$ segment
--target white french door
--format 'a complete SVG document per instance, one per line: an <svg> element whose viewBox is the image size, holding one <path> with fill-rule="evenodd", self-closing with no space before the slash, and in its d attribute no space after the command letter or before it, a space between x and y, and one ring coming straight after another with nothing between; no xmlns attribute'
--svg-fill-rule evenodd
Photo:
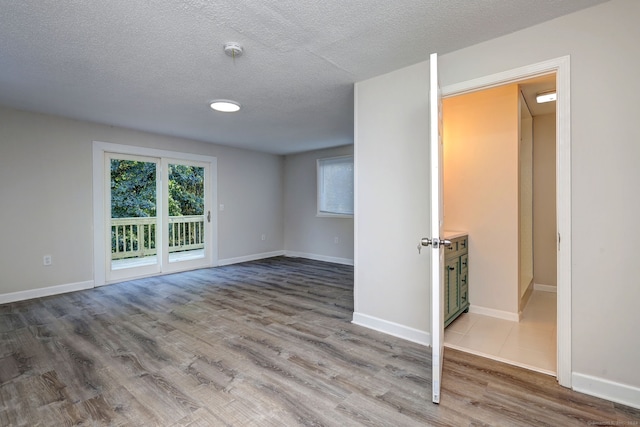
<svg viewBox="0 0 640 427"><path fill-rule="evenodd" d="M177 153L104 143L94 143L94 209L103 213L94 220L96 231L96 285L110 283L163 273L182 271L215 265L216 248L215 233L216 220L211 210L215 202L215 181L216 159L211 157L185 154L183 158L171 155Z"/></svg>

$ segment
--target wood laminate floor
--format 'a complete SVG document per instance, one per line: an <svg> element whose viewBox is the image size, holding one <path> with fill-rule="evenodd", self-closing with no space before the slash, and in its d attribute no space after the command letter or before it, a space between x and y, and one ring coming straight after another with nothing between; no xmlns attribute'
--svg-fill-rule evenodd
<svg viewBox="0 0 640 427"><path fill-rule="evenodd" d="M564 389L551 377L446 348L441 405L431 404L430 349L351 324L353 305L353 267L299 259L278 258L133 281L90 290L0 306L0 426L112 425L117 426L398 426L451 425L558 426L581 425L639 425L640 411Z"/></svg>

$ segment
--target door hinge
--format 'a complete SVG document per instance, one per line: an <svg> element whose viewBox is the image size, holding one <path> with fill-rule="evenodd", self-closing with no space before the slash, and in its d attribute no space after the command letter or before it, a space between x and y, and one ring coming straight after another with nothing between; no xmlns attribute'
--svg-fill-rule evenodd
<svg viewBox="0 0 640 427"><path fill-rule="evenodd" d="M211 211L208 211L207 216L207 220L210 224L211 220Z"/></svg>

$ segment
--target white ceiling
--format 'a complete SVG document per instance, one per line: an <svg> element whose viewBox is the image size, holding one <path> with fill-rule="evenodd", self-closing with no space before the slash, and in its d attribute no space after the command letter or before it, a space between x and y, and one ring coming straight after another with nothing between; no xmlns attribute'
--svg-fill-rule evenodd
<svg viewBox="0 0 640 427"><path fill-rule="evenodd" d="M446 53L508 33L602 2L602 0L303 0L107 0L0 0L0 105L221 144L281 154L353 143L353 83L428 59L429 52ZM237 114L217 113L208 108L209 100L225 97L240 102L244 108ZM223 53L223 43L233 41L242 44L246 54L234 60Z"/></svg>

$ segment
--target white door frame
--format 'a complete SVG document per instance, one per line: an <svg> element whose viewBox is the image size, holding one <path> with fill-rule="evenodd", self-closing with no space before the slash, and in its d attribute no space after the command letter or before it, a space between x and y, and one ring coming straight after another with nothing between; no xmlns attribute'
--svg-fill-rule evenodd
<svg viewBox="0 0 640 427"><path fill-rule="evenodd" d="M556 117L556 169L557 233L558 237L557 248L557 378L560 385L571 388L571 338L572 334L571 323L571 239L571 151L570 78L570 56L564 56L558 58L446 86L441 89L444 98L478 91L507 84L514 83L534 77L555 73L557 94Z"/></svg>
<svg viewBox="0 0 640 427"><path fill-rule="evenodd" d="M94 286L101 286L111 283L106 281L106 247L105 238L106 234L105 221L105 193L104 189L105 153L125 154L161 158L207 163L211 166L208 182L204 186L208 189L210 200L210 206L217 206L217 157L134 146L95 141L93 141L93 241L94 279ZM218 232L216 211L211 209L212 216L211 221L211 231L207 237L211 245L208 266L218 266L218 251L217 238Z"/></svg>

